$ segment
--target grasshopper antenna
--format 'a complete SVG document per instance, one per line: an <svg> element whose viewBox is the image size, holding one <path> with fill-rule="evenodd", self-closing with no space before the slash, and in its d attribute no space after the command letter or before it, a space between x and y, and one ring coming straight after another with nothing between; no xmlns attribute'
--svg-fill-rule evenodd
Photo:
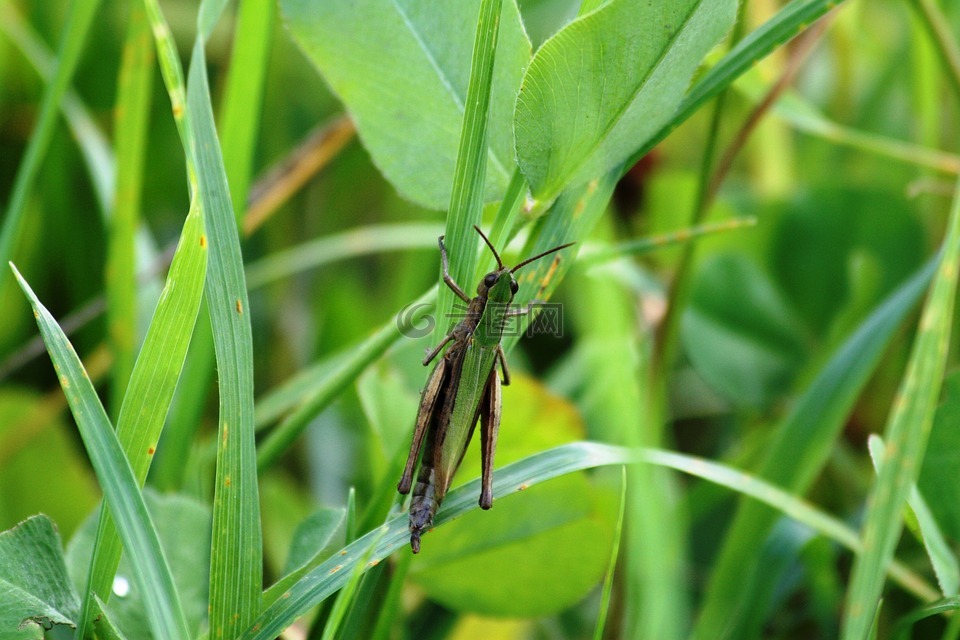
<svg viewBox="0 0 960 640"><path fill-rule="evenodd" d="M480 229L477 225L474 225L474 228L484 241L493 253L496 259L500 270L504 269L504 266L500 257L496 250L490 241L484 233Z"/></svg>
<svg viewBox="0 0 960 640"><path fill-rule="evenodd" d="M513 274L522 267L526 265L550 254L576 244L576 242L571 242L553 248L535 256L527 259L518 264L510 270Z"/></svg>

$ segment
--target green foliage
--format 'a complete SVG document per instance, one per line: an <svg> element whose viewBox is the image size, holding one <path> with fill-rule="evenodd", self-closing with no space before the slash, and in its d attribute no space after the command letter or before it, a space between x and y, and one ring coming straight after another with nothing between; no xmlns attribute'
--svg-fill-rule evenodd
<svg viewBox="0 0 960 640"><path fill-rule="evenodd" d="M732 24L736 10L736 1L685 0L661 4L630 0L613 0L601 8L575 20L551 38L537 52L525 76L517 102L516 124L518 161L536 197L549 201L567 185L575 186L618 167L630 154L670 121L704 55L723 37Z"/></svg>
<svg viewBox="0 0 960 640"><path fill-rule="evenodd" d="M420 0L146 0L142 3L0 1L0 257L17 265L0 284L0 638L275 638L292 627L309 638L623 638L772 640L960 637L958 377L954 301L960 246L957 133L960 70L956 7L927 0L862 4L817 0L752 3L729 0L479 0L439 3ZM439 280L438 235L445 235L453 278L470 294L494 261L471 227L483 228L507 265L569 241L577 245L520 270L515 303L538 303L502 339L514 382L505 388L491 512L478 509L480 454L472 444L418 557L410 555L406 507L396 490L427 371L420 362L463 314L457 299Z"/></svg>
<svg viewBox="0 0 960 640"><path fill-rule="evenodd" d="M360 135L373 160L402 195L435 210L448 206L471 73L471 56L481 0L458 2L440 12L434 3L424 0L387 1L379 0L350 1L284 0L281 5L285 20L300 45L353 115ZM514 163L512 114L522 74L532 54L515 2L507 1L502 4L499 44L490 101L489 155L484 192L487 200L498 200L506 189Z"/></svg>

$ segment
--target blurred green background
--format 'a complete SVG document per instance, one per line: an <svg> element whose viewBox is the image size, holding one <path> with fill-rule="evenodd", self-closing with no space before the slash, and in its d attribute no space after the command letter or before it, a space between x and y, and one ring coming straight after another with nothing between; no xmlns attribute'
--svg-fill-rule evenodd
<svg viewBox="0 0 960 640"><path fill-rule="evenodd" d="M940 61L908 2L844 2L802 58L792 44L751 69L726 95L718 126L719 151L730 149L753 112L760 118L736 154L704 221L756 218L756 224L698 239L688 294L681 302L677 358L656 372L670 402L661 445L748 469L759 459L773 429L837 348L879 303L922 266L941 241L959 157L930 150L957 146L957 104L947 88ZM343 145L243 239L244 261L250 266L308 240L331 237L347 254L336 261L250 286L257 397L263 397L315 364L363 340L437 280L439 256L435 244L446 214L408 203L384 180L359 141L348 133ZM619 472L572 476L501 504L491 513L473 513L426 538L424 555L413 562L404 601L409 637L506 638L589 638L617 515ZM563 442L585 438L631 444L610 395L632 394L664 314L683 248L672 247L592 267L575 267L554 296L564 309L563 336L520 340L509 358L518 382L506 390L499 465ZM79 130L61 117L30 197L13 260L69 334L112 416L120 408L108 385L112 362L103 310L107 232L105 212L94 185L107 174L88 158L93 133L112 145L117 84L129 3L107 1L98 12L72 83L71 109L88 115L93 130ZM268 581L281 576L296 526L321 507L343 507L353 486L359 506L371 501L393 456L407 444L425 371L419 362L430 339L403 339L312 423L296 448L260 478ZM0 302L0 531L39 511L51 515L66 542L99 502L99 491L23 295L7 277ZM768 547L771 590L742 637L834 638L851 555L785 519ZM690 226L713 109L707 107L680 128L624 176L588 245L652 236ZM0 1L0 202L8 202L45 86L42 72L63 30L66 2ZM258 186L273 184L267 175L318 127L342 126L343 109L279 21L272 32L252 168L254 205ZM142 195L142 237L153 249L140 255L138 317L143 331L157 300L167 251L176 241L189 204L181 148L159 73L153 77ZM910 350L910 325L896 334L847 419L806 498L857 527L873 471L866 453L866 435L882 432ZM689 621L694 619L736 500L732 493L695 479L672 477L667 496L683 515L677 545L683 549ZM151 483L208 502L211 493L209 441L216 431L216 378L209 371L180 384L199 397L200 435L185 460L165 452L161 443ZM922 485L951 542L960 536L956 491L956 436L937 426ZM459 552L460 531L480 531L567 500L569 520L491 555ZM221 114L236 25L232 3L206 48L215 112ZM519 3L534 48L574 15L578 3L565 0L524 0ZM162 4L181 52L190 51L197 2L169 0ZM364 226L423 223L415 228L383 227L374 236L399 239L395 250L365 252L370 236L353 244L335 236ZM792 63L801 66L774 106L756 112L760 99ZM746 30L778 11L777 1L752 0L742 8ZM892 621L918 603L894 588L883 608ZM900 557L929 577L918 542L904 539ZM912 637L941 637L943 620L921 622ZM485 596L462 576L489 569ZM945 3L949 29L960 32L960 5ZM458 479L475 478L479 466L471 450ZM565 583L541 603L537 584ZM614 619L630 607L614 600Z"/></svg>

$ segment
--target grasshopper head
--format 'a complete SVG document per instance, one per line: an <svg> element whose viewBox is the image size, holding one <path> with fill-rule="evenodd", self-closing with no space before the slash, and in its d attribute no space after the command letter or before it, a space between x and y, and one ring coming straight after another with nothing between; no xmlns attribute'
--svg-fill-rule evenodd
<svg viewBox="0 0 960 640"><path fill-rule="evenodd" d="M497 270L486 274L478 285L477 290L478 295L487 298L503 302L510 302L518 290L519 286L512 273L508 268L502 267Z"/></svg>
<svg viewBox="0 0 960 640"><path fill-rule="evenodd" d="M487 274L480 283L477 288L478 295L497 301L510 304L519 287L513 274L522 267L545 256L570 246L576 243L569 243L561 245L525 260L511 268L505 267L500 257L490 241L476 225L474 230L481 236L496 258L498 265L498 269Z"/></svg>

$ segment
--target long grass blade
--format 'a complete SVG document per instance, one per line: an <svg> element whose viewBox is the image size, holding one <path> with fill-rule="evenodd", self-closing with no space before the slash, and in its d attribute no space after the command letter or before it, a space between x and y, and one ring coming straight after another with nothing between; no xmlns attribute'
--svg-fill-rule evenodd
<svg viewBox="0 0 960 640"><path fill-rule="evenodd" d="M867 515L862 535L865 553L856 560L848 593L842 635L843 640L860 640L867 635L882 591L884 577L902 528L902 508L922 462L941 386L947 359L956 292L958 262L960 258L960 183L958 183L944 243L942 259L923 310L915 343L901 387L895 399L885 438L887 444L884 460L869 499Z"/></svg>
<svg viewBox="0 0 960 640"><path fill-rule="evenodd" d="M58 51L56 71L52 80L45 87L37 122L22 160L18 168L9 203L4 213L4 219L0 234L0 265L10 261L17 244L28 197L41 163L54 133L61 100L68 87L100 0L73 0L68 11L64 32ZM0 291L4 288L8 274L0 268Z"/></svg>
<svg viewBox="0 0 960 640"><path fill-rule="evenodd" d="M189 639L186 621L173 580L134 474L93 387L78 357L63 332L20 274L13 268L15 276L31 305L91 461L104 493L107 505L116 521L119 535L130 557L133 577L141 593L151 595L145 600L147 619L156 638Z"/></svg>
<svg viewBox="0 0 960 640"><path fill-rule="evenodd" d="M487 129L489 105L502 2L501 0L481 0L460 140L446 225L445 240L449 253L453 258L450 265L452 278L463 287L472 287L467 282L475 273L477 256L474 225L479 225L482 211L487 154ZM447 318L454 305L454 295L447 286L441 286L437 301L438 317ZM447 334L450 322L438 322L434 333L438 342Z"/></svg>
<svg viewBox="0 0 960 640"><path fill-rule="evenodd" d="M225 168L230 186L231 199L234 204L236 217L240 222L245 214L247 197L258 133L266 72L276 13L276 3L272 0L248 0L240 3L230 67L226 84L221 119L221 138Z"/></svg>
<svg viewBox="0 0 960 640"><path fill-rule="evenodd" d="M140 223L140 206L147 133L152 95L154 52L149 23L142 3L135 2L130 5L130 14L119 79L116 124L117 171L113 210L110 219L106 275L107 319L108 337L114 360L111 376L110 409L116 416L133 370L137 344L137 304L136 231Z"/></svg>
<svg viewBox="0 0 960 640"><path fill-rule="evenodd" d="M922 539L942 593L946 596L956 596L960 590L960 566L957 559L938 524L928 504L916 485L912 483L907 501L916 519L916 534ZM883 440L879 436L871 435L868 440L868 447L875 470L882 463L885 447Z"/></svg>
<svg viewBox="0 0 960 640"><path fill-rule="evenodd" d="M117 425L117 436L139 485L143 484L152 461L188 349L203 293L207 262L207 251L202 219L195 207L186 218L178 249L173 260L166 284L149 328L123 400ZM102 510L99 522L89 580L81 620L83 625L90 623L92 612L92 599L95 595L107 602L110 596L111 587L121 556L120 540L109 512Z"/></svg>
<svg viewBox="0 0 960 640"><path fill-rule="evenodd" d="M624 467L621 474L621 493L620 508L615 529L610 559L602 589L599 611L594 633L593 640L602 640L606 622L609 613L614 577L619 555L620 545L623 533L624 516L627 502L627 487L626 468Z"/></svg>
<svg viewBox="0 0 960 640"><path fill-rule="evenodd" d="M237 226L231 203L213 117L202 41L198 39L193 49L187 97L192 135L195 140L197 173L210 249L206 286L218 370L220 406L216 477L213 511L213 543L211 552L210 637L233 637L259 613L262 583L262 547L254 433L252 329Z"/></svg>
<svg viewBox="0 0 960 640"><path fill-rule="evenodd" d="M802 495L828 458L848 413L880 358L894 332L922 294L934 271L937 261L930 261L924 268L890 295L837 350L776 429L775 433L755 471L761 478ZM695 637L714 640L736 630L744 611L752 610L760 595L756 590L757 577L763 570L756 553L757 546L775 522L777 513L761 504L743 500L739 506L714 566L705 600L695 630Z"/></svg>
<svg viewBox="0 0 960 640"><path fill-rule="evenodd" d="M499 496L506 496L567 473L603 466L643 463L674 469L732 489L775 508L856 552L861 551L857 533L841 521L781 489L735 469L700 458L658 449L632 449L591 442L575 442L538 453L497 470L494 475L494 493ZM364 562L364 570L374 567L391 553L407 546L409 539L407 516L403 514L384 523L385 533L379 528L359 538L310 572L262 612L258 619L240 635L240 640L270 640L278 636L298 618L344 586L358 563ZM480 488L480 478L450 491L436 517L435 526L440 526L478 507L476 497ZM899 563L890 566L890 577L920 597L932 600L937 598L937 591L921 578ZM372 541L381 536L368 560L363 559Z"/></svg>

